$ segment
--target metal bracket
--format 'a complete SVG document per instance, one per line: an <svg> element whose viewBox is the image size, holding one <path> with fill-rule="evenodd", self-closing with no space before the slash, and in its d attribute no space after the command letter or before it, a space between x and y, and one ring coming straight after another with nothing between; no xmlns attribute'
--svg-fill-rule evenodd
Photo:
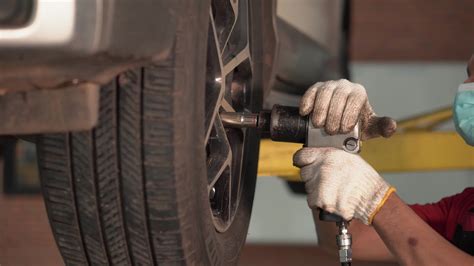
<svg viewBox="0 0 474 266"><path fill-rule="evenodd" d="M360 150L360 137L359 124L356 125L352 131L347 134L343 134L329 135L321 128L315 128L311 122L307 122L307 140L306 147L331 147L343 149L345 151L351 153L358 153Z"/></svg>

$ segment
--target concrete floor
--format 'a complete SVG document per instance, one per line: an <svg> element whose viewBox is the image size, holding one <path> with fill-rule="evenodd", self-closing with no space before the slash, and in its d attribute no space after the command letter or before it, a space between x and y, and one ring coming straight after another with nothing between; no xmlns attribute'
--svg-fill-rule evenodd
<svg viewBox="0 0 474 266"><path fill-rule="evenodd" d="M316 246L288 245L263 245L251 244L244 247L240 261L240 266L319 266L341 266L336 257L330 256ZM391 264L376 262L371 263L354 261L352 264L356 266L383 266L398 265L396 264Z"/></svg>
<svg viewBox="0 0 474 266"><path fill-rule="evenodd" d="M48 223L45 207L41 196L18 196L8 197L0 194L0 266L30 266L34 265L41 266L51 266L64 264L56 247L53 238L51 230Z"/></svg>
<svg viewBox="0 0 474 266"><path fill-rule="evenodd" d="M41 196L7 196L0 194L0 266L49 266L64 265L54 242L48 222L44 205ZM308 266L323 265L325 266L338 265L335 258L328 255L315 246L299 245L294 245L288 244L284 245L268 244L253 244L245 246L239 266L264 266L269 265L290 266ZM367 266L384 265L379 263L358 263L355 265Z"/></svg>

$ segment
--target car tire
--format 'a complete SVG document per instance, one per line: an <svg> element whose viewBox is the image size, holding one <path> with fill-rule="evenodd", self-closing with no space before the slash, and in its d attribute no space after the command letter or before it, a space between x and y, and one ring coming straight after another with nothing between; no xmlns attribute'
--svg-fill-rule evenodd
<svg viewBox="0 0 474 266"><path fill-rule="evenodd" d="M213 184L209 185L212 149L209 138L216 140L229 139L230 129L219 127L218 113L208 118L209 85L216 78L209 74L212 46L218 33L213 18L209 19L210 4L206 1L186 1L178 22L174 46L168 59L145 67L124 72L100 90L99 124L90 131L40 135L37 141L40 174L44 199L55 240L66 265L235 265L246 238L255 187L259 141L259 134L256 130L244 129L238 136L240 153L236 153L231 143L231 155L240 154L238 192L232 192L230 184L235 184L230 173L225 179L218 176ZM245 105L230 106L237 111L258 111L262 104L262 88L247 83ZM249 60L246 65L232 71L234 79L242 78L242 72L258 67ZM224 130L225 136L219 139L218 130ZM205 134L214 125L209 136ZM219 192L219 184L225 188ZM223 107L212 108L220 111Z"/></svg>

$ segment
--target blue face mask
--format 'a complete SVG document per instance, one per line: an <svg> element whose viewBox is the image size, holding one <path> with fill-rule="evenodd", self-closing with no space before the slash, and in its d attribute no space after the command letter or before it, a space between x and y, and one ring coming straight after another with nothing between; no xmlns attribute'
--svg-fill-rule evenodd
<svg viewBox="0 0 474 266"><path fill-rule="evenodd" d="M460 85L454 101L453 110L453 114L454 122L457 132L460 134L467 144L474 146L474 83L466 83Z"/></svg>

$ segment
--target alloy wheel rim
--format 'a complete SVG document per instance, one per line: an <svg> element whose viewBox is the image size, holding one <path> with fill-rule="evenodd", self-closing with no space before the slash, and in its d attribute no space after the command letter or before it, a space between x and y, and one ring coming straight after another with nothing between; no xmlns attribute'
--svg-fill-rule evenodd
<svg viewBox="0 0 474 266"><path fill-rule="evenodd" d="M207 173L209 201L210 210L215 228L218 232L225 232L231 225L239 206L243 184L243 160L247 130L245 129L227 128L223 126L219 113L223 111L228 112L242 112L249 111L251 100L252 69L249 36L249 5L248 0L229 0L225 1L213 0L210 11L210 16L207 59L206 82L205 119L205 137L207 160Z"/></svg>

